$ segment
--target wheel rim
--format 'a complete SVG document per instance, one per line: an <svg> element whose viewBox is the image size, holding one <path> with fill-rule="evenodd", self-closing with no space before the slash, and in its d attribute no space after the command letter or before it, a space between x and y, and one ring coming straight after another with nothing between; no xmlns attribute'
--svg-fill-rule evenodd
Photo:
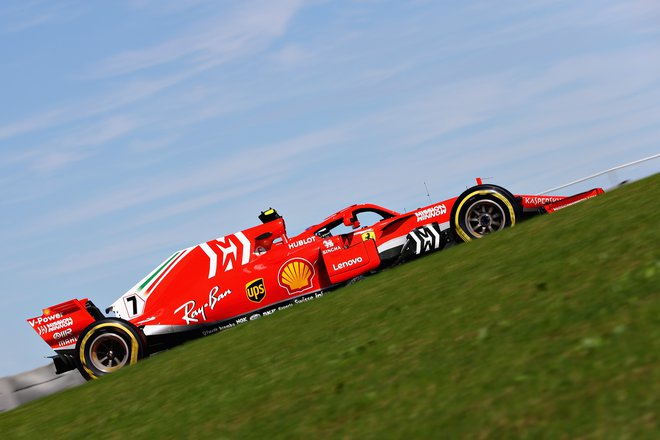
<svg viewBox="0 0 660 440"><path fill-rule="evenodd" d="M128 362L129 356L129 347L125 340L118 335L111 333L106 333L98 336L92 341L91 346L90 360L93 366L98 370L104 373L109 373L117 370L123 367Z"/></svg>
<svg viewBox="0 0 660 440"><path fill-rule="evenodd" d="M506 221L505 213L502 207L497 203L490 200L484 199L474 202L467 210L465 216L465 225L469 233L477 238L504 229Z"/></svg>

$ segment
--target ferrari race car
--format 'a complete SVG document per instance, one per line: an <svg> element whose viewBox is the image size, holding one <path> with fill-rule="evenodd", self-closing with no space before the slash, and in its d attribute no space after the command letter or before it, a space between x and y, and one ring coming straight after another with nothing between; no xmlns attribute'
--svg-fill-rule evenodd
<svg viewBox="0 0 660 440"><path fill-rule="evenodd" d="M57 354L52 357L58 373L76 369L87 379L94 379L135 363L142 358L193 338L218 332L314 298L351 280L378 270L458 243L470 241L514 225L527 217L552 212L604 193L598 188L569 197L553 196L514 195L500 186L483 184L477 179L478 184L458 196L403 214L372 204L353 205L340 211L293 237L287 236L284 219L272 208L260 214L260 225L175 252L104 311L115 314L108 318L88 299L75 299L44 309L42 315L26 321Z"/></svg>

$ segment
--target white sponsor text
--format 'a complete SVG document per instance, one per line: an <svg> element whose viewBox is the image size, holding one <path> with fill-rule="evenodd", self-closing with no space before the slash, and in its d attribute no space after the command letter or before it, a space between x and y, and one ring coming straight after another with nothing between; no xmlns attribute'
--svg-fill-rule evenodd
<svg viewBox="0 0 660 440"><path fill-rule="evenodd" d="M175 314L183 309L183 315L180 317L186 322L186 326L192 323L198 323L200 315L205 322L207 320L206 313L207 309L213 310L217 303L233 292L229 289L219 295L219 287L215 286L209 293L209 298L207 302L198 308L195 300L191 300L185 303L174 311Z"/></svg>
<svg viewBox="0 0 660 440"><path fill-rule="evenodd" d="M446 214L447 210L445 204L440 204L423 210L415 213L418 222L424 221L433 218Z"/></svg>

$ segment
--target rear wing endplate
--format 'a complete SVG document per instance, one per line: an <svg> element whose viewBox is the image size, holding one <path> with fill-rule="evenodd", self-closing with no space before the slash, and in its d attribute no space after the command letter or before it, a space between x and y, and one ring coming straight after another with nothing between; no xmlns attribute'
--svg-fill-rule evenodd
<svg viewBox="0 0 660 440"><path fill-rule="evenodd" d="M26 320L39 336L55 351L74 349L79 335L88 325L97 320L103 318L102 313L87 299L73 299L44 309L42 315L31 319Z"/></svg>

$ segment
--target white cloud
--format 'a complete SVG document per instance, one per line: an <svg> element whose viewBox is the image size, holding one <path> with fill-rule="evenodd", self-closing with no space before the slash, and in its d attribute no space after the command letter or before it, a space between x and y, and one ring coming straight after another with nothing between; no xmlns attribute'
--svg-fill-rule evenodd
<svg viewBox="0 0 660 440"><path fill-rule="evenodd" d="M35 0L34 1L24 0L26 1L15 2L10 5L0 9L0 26L1 32L8 34L29 31L47 24L68 22L81 15L82 10L80 6L70 1L63 1L55 2Z"/></svg>
<svg viewBox="0 0 660 440"><path fill-rule="evenodd" d="M56 151L42 154L35 155L35 161L33 168L38 171L44 173L50 173L54 171L70 165L83 159L88 156L88 153L77 151Z"/></svg>
<svg viewBox="0 0 660 440"><path fill-rule="evenodd" d="M142 236L111 243L106 243L100 248L80 253L78 253L49 264L47 269L40 269L40 276L44 276L44 272L51 276L73 273L80 273L91 268L105 265L126 259L130 257L142 256L167 246L163 241L163 236L169 235L165 232L161 230Z"/></svg>
<svg viewBox="0 0 660 440"><path fill-rule="evenodd" d="M312 53L299 44L289 44L273 54L272 57L276 65L282 68L289 69L297 67L312 60L314 57Z"/></svg>
<svg viewBox="0 0 660 440"><path fill-rule="evenodd" d="M171 144L176 141L177 137L155 137L157 138L145 139L139 139L132 141L129 145L134 151L142 153L147 152L151 152L165 147Z"/></svg>
<svg viewBox="0 0 660 440"><path fill-rule="evenodd" d="M189 72L172 75L158 79L130 81L125 85L103 94L56 108L0 127L0 140L35 132L85 119L120 108L151 96L177 83L188 76Z"/></svg>
<svg viewBox="0 0 660 440"><path fill-rule="evenodd" d="M49 127L67 121L68 119L66 110L62 110L54 109L20 121L14 122L4 126L0 126L0 139L10 138L24 133Z"/></svg>
<svg viewBox="0 0 660 440"><path fill-rule="evenodd" d="M25 148L19 153L5 156L0 163L5 166L15 167L18 163L27 162L29 168L42 172L52 172L82 160L93 154L95 148L126 135L138 127L138 121L123 115L116 115L76 128L72 128L64 135L44 141L31 148Z"/></svg>
<svg viewBox="0 0 660 440"><path fill-rule="evenodd" d="M245 188L256 190L274 184L273 176L283 177L293 169L304 169L305 165L301 160L314 161L313 157L303 158L304 154L321 150L342 142L347 139L347 135L342 128L314 132L283 141L253 149L245 150L240 149L232 156L215 158L194 169L182 170L175 175L168 174L143 179L138 182L130 182L129 186L113 190L104 194L96 193L92 200L43 214L37 223L29 225L23 232L28 235L36 232L66 227L101 216L163 199L201 191L215 193L221 187L225 198L238 196L245 193Z"/></svg>
<svg viewBox="0 0 660 440"><path fill-rule="evenodd" d="M22 21L13 23L13 24L6 26L4 31L7 33L11 33L18 32L33 28L49 22L54 18L52 14L40 14L42 15L33 16L26 19Z"/></svg>
<svg viewBox="0 0 660 440"><path fill-rule="evenodd" d="M292 18L302 5L300 0L262 0L243 2L240 7L225 16L216 17L204 23L197 23L185 33L155 46L146 49L129 51L115 55L101 62L92 69L93 75L102 77L121 75L177 61L183 61L207 68L261 48L272 39L281 35Z"/></svg>
<svg viewBox="0 0 660 440"><path fill-rule="evenodd" d="M657 24L660 17L660 8L656 2L652 0L631 0L624 2L617 2L611 3L601 8L596 9L587 19L587 23L602 24L610 26L615 25L619 25L632 22L636 25L635 31L642 31L644 26L654 29L657 34L658 31Z"/></svg>

